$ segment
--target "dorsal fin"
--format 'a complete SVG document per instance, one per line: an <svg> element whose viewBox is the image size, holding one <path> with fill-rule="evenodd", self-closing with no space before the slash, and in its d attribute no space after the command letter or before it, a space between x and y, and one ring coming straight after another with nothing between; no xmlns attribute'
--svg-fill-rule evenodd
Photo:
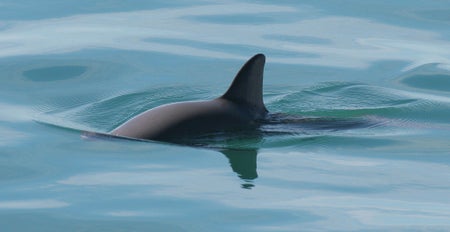
<svg viewBox="0 0 450 232"><path fill-rule="evenodd" d="M263 101L263 76L265 61L265 56L262 54L257 54L247 61L237 74L228 90L226 92L221 98L229 100L239 104L245 104L254 112L256 117L262 117L268 113Z"/></svg>

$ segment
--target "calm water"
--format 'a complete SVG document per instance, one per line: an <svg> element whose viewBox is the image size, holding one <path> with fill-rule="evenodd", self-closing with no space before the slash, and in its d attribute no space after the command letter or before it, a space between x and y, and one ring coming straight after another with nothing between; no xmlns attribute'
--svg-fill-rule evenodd
<svg viewBox="0 0 450 232"><path fill-rule="evenodd" d="M405 231L418 230L450 231L450 4L446 1L337 1L271 1L218 3L214 1L161 1L157 3L137 3L133 1L52 1L0 0L0 226L2 231L348 231L386 230ZM225 138L212 138L210 142L216 149L180 146L163 143L81 138L81 130L106 132L138 113L158 105L177 101L211 99L223 93L242 64L259 51L267 55L264 94L266 105L270 111L308 117L332 117L347 120L359 119L372 121L370 126L343 129L323 128L269 127L264 129L274 132L260 136L237 135Z"/></svg>

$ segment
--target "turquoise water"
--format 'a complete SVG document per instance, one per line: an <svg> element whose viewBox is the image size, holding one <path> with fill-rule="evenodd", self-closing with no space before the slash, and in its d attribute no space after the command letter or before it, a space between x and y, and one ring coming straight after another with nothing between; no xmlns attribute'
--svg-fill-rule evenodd
<svg viewBox="0 0 450 232"><path fill-rule="evenodd" d="M238 2L190 1L164 1L147 3L131 1L19 1L1 0L0 6L0 226L2 231L348 231L412 230L450 231L450 3L443 1L301 1L242 1ZM162 104L181 101L211 99L223 93L242 64L253 55L261 52L267 56L264 84L264 100L269 111L297 116L371 121L368 126L338 129L332 127L314 128L288 126L267 126L262 136L237 135L210 139L213 148L182 146L158 142L141 142L112 139L82 139L80 130L107 132L142 111Z"/></svg>

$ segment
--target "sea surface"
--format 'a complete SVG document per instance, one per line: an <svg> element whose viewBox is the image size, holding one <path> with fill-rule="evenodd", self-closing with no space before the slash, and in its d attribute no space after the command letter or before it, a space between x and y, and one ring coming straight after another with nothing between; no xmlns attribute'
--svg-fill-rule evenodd
<svg viewBox="0 0 450 232"><path fill-rule="evenodd" d="M0 0L0 231L450 231L450 2L421 0L395 1L273 1L210 1L206 0L174 1ZM363 120L369 122L365 126L343 127L330 121L324 126L311 127L291 124L267 125L264 130L270 132L257 136L245 134L212 138L201 146L184 146L161 142L142 142L119 139L85 138L82 131L107 132L139 113L162 104L183 101L212 99L222 95L243 63L257 52L267 56L264 81L264 100L270 112L309 118L332 118L342 121Z"/></svg>

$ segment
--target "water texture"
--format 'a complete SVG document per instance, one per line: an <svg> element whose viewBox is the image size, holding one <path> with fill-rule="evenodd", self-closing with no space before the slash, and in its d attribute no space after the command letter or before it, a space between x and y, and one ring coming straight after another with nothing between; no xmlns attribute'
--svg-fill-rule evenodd
<svg viewBox="0 0 450 232"><path fill-rule="evenodd" d="M2 231L443 231L450 230L450 82L450 4L445 1L335 1L242 1L238 2L184 1L137 3L133 1L18 1L2 0L0 4L0 225ZM158 142L82 136L84 131L105 133L137 114L153 107L172 102L212 99L223 94L241 65L255 53L264 53L267 58L264 83L264 100L271 115L269 122L256 131L209 135L190 141L189 146Z"/></svg>

